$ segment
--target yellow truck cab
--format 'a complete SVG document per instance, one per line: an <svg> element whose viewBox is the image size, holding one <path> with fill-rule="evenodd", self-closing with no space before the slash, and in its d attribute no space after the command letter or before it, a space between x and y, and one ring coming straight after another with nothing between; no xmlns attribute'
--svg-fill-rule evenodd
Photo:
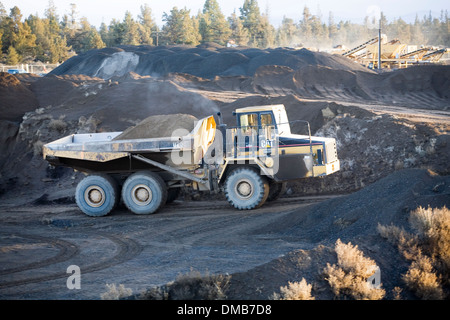
<svg viewBox="0 0 450 320"><path fill-rule="evenodd" d="M335 138L328 138L311 136L309 125L306 121L299 120L289 121L284 105L271 105L269 106L256 106L236 109L233 113L236 117L236 124L234 142L235 146L234 153L227 152L227 162L236 161L242 158L252 158L251 154L262 161L267 169L272 165L276 169L269 176L278 182L301 179L308 177L317 177L332 174L340 169L340 164L337 154ZM304 121L308 128L308 135L291 134L290 122ZM226 137L229 139L230 133Z"/></svg>

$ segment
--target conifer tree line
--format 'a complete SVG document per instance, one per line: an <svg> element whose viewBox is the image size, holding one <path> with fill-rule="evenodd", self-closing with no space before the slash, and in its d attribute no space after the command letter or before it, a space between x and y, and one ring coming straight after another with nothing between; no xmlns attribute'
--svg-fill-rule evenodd
<svg viewBox="0 0 450 320"><path fill-rule="evenodd" d="M236 45L262 48L273 47L303 47L330 48L340 44L348 47L377 36L378 30L370 27L370 18L366 17L364 23L355 23L348 21L335 21L334 14L330 11L325 19L321 13L312 14L309 8L305 6L299 21L284 16L281 25L276 28L269 22L269 12L262 12L256 0L243 0L242 6L228 17L223 14L217 0L205 0L203 9L194 14L190 9L174 7L168 12L164 12L162 18L164 24L160 28L156 23L150 5L143 4L136 18L127 10L122 19L112 19L108 25L103 22L98 29L90 24L88 20L80 15L75 4L70 4L69 13L59 16L52 0L50 0L42 18L37 13L24 18L18 6L10 8L8 12L0 1L0 46L1 50L0 63L12 65L19 63L35 61L54 63L62 62L73 55L83 53L89 50L122 45L161 45L184 44L193 46L207 42L215 42L222 45L232 43ZM447 10L442 10L439 17L433 17L430 13L422 17L416 16L414 23L408 23L400 18L389 21L381 14L382 29L389 39L398 39L403 43L418 45L431 45L450 46L450 22Z"/></svg>

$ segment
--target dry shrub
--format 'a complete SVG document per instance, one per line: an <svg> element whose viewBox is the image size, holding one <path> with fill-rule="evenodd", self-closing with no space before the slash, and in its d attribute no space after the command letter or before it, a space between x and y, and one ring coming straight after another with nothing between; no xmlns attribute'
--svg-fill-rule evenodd
<svg viewBox="0 0 450 320"><path fill-rule="evenodd" d="M378 231L382 237L388 240L392 244L398 246L399 250L403 255L406 259L411 260L415 257L421 254L421 250L418 237L407 232L402 228L392 225L388 226L378 225Z"/></svg>
<svg viewBox="0 0 450 320"><path fill-rule="evenodd" d="M404 257L412 262L407 272L403 277L408 288L416 294L419 298L436 300L445 298L443 285L449 285L450 265L450 210L445 207L441 208L424 208L420 207L410 213L409 223L416 230L416 234L409 233L395 226L378 226L379 233L390 242L396 245Z"/></svg>
<svg viewBox="0 0 450 320"><path fill-rule="evenodd" d="M352 298L358 300L378 300L383 298L385 294L384 289L374 287L368 280L376 271L378 267L373 260L364 256L363 252L359 250L357 245L353 246L351 243L345 244L338 239L335 246L335 250L338 258L338 263L333 265L328 264L324 271L325 276L334 293L337 298Z"/></svg>
<svg viewBox="0 0 450 320"><path fill-rule="evenodd" d="M433 267L431 263L431 259L423 255L419 255L412 263L407 272L403 277L403 279L407 285L409 289L415 292L418 297L425 300L440 300L444 298L444 294L437 275L433 270Z"/></svg>
<svg viewBox="0 0 450 320"><path fill-rule="evenodd" d="M145 291L140 293L136 298L140 300L169 300L169 295L167 290L167 286L155 287L157 286L149 288Z"/></svg>
<svg viewBox="0 0 450 320"><path fill-rule="evenodd" d="M401 288L396 286L396 287L393 288L392 292L393 298L393 300L401 300L402 298L401 296L402 290Z"/></svg>
<svg viewBox="0 0 450 320"><path fill-rule="evenodd" d="M60 133L65 131L67 129L68 125L64 120L60 119L52 119L48 125L50 129L51 130L60 132Z"/></svg>
<svg viewBox="0 0 450 320"><path fill-rule="evenodd" d="M226 298L225 292L228 287L230 277L226 275L210 275L208 272L204 275L197 271L191 269L189 273L180 275L176 279L173 283L168 286L168 298L172 300L221 300Z"/></svg>
<svg viewBox="0 0 450 320"><path fill-rule="evenodd" d="M204 276L199 272L192 269L188 273L178 275L174 281L162 286L157 287L153 287L138 295L137 298L141 300L221 300L226 299L225 291L228 289L230 276L226 275L210 275L207 271Z"/></svg>
<svg viewBox="0 0 450 320"><path fill-rule="evenodd" d="M120 284L117 288L116 284L106 284L108 291L107 291L102 294L101 295L101 299L104 300L117 300L131 296L132 292L132 289L128 288L124 288L126 287L122 284Z"/></svg>
<svg viewBox="0 0 450 320"><path fill-rule="evenodd" d="M424 249L431 258L433 264L441 275L446 279L447 283L450 283L449 275L450 277L450 210L445 207L439 208L431 208L425 209L420 207L412 212L410 216L410 224L418 231L420 236L423 240L423 245Z"/></svg>
<svg viewBox="0 0 450 320"><path fill-rule="evenodd" d="M275 300L315 300L315 298L311 295L312 285L308 284L304 278L299 282L288 282L288 286L280 287L280 294L274 293L272 298Z"/></svg>

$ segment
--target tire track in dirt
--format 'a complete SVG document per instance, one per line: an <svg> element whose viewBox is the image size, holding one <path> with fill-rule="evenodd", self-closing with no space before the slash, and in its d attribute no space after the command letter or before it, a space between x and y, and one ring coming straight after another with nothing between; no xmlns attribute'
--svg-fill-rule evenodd
<svg viewBox="0 0 450 320"><path fill-rule="evenodd" d="M40 261L8 269L0 270L0 276L25 271L31 269L35 269L40 268L68 260L79 252L79 248L75 245L69 242L60 239L56 239L35 235L26 235L22 234L18 236L40 242L49 244L58 248L59 250L58 255ZM0 287L2 286L0 283Z"/></svg>
<svg viewBox="0 0 450 320"><path fill-rule="evenodd" d="M142 251L142 247L134 240L116 235L104 233L100 235L112 241L118 247L118 253L108 260L82 267L84 273L89 273L111 267L115 265L120 264L135 257ZM1 275L22 272L28 270L35 269L66 261L71 258L76 254L80 252L80 248L74 244L58 239L54 239L37 236L20 235L20 236L34 239L47 241L62 249L57 256L35 263L30 264L23 266L2 271ZM58 272L49 275L37 276L14 280L6 281L0 283L0 289L22 285L36 283L64 278L69 275L65 272Z"/></svg>

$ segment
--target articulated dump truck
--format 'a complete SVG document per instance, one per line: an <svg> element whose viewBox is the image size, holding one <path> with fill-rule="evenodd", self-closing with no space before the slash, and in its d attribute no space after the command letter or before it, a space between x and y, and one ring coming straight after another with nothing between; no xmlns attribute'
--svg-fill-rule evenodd
<svg viewBox="0 0 450 320"><path fill-rule="evenodd" d="M66 166L85 173L86 177L77 184L75 195L76 203L83 212L90 216L104 216L110 213L121 200L132 213L139 214L151 214L156 212L167 203L175 200L182 188L191 188L199 191L224 192L229 203L237 209L246 210L260 207L267 201L274 201L284 192L288 181L329 175L341 169L337 153L335 139L311 136L308 122L304 122L309 132L304 135L292 134L286 111L283 105L270 105L237 109L232 113L236 118L236 126L228 126L222 123L221 114L217 114L218 126L213 115L199 120L191 132L178 130L170 137L127 139L122 140L119 136L122 132L114 132L83 134L74 134L44 145L43 156L52 166Z"/></svg>

